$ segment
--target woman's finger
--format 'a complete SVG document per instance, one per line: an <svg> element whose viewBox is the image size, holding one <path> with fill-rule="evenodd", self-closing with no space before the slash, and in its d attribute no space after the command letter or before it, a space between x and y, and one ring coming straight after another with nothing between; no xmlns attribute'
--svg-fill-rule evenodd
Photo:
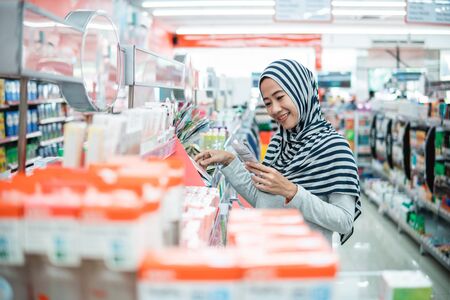
<svg viewBox="0 0 450 300"><path fill-rule="evenodd" d="M223 157L222 157L218 155L213 155L208 158L203 159L200 163L200 165L207 166L214 163L219 163L219 164L223 163Z"/></svg>
<svg viewBox="0 0 450 300"><path fill-rule="evenodd" d="M244 167L250 172L255 174L260 175L262 174L264 178L264 174L266 174L266 172L260 170L260 169L252 167L253 166L247 165Z"/></svg>
<svg viewBox="0 0 450 300"><path fill-rule="evenodd" d="M254 176L256 175L252 176L252 180L256 183L268 186L270 186L270 181L267 180L258 176Z"/></svg>
<svg viewBox="0 0 450 300"><path fill-rule="evenodd" d="M261 171L268 173L266 172L271 172L272 170L272 168L268 167L265 166L260 163L250 162L246 162L246 166L248 166L254 169Z"/></svg>
<svg viewBox="0 0 450 300"><path fill-rule="evenodd" d="M201 152L194 157L194 160L197 162L201 159L208 155L210 156L208 152L209 151L205 151Z"/></svg>

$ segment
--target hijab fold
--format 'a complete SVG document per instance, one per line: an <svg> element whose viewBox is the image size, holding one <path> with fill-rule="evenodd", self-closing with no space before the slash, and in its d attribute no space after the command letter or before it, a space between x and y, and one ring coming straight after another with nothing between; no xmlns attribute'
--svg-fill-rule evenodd
<svg viewBox="0 0 450 300"><path fill-rule="evenodd" d="M317 86L313 75L311 71L296 61L284 59L273 62L265 69L260 78L259 87L264 78L270 78L277 82L280 86L294 102L299 114L299 119L295 128L286 131L280 124L278 132L271 138L263 164L274 168L292 182L301 186L316 196L327 196L333 193L347 194L355 197L355 220L360 216L361 208L358 169L352 152L347 141L335 131L333 127L324 118L319 104ZM341 234L342 245L353 233L353 228L349 233Z"/></svg>

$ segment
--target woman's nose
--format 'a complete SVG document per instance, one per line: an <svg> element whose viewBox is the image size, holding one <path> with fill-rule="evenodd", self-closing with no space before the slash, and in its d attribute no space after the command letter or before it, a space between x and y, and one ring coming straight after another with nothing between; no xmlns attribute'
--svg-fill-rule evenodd
<svg viewBox="0 0 450 300"><path fill-rule="evenodd" d="M281 107L277 101L273 101L272 106L272 113L273 115L277 115L281 110Z"/></svg>

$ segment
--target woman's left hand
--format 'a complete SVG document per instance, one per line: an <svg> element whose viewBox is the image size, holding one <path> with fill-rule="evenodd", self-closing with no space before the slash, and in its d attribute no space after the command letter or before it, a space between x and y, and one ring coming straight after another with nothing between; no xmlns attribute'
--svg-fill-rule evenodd
<svg viewBox="0 0 450 300"><path fill-rule="evenodd" d="M259 163L249 162L245 163L246 168L249 172L253 173L252 179L257 189L271 194L284 196L287 199L292 199L297 192L297 186L286 178L283 175L273 168L265 166Z"/></svg>

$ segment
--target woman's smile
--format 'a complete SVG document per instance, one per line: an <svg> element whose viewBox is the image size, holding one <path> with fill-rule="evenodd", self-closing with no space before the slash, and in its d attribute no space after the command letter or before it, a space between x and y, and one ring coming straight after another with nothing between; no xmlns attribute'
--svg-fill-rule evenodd
<svg viewBox="0 0 450 300"><path fill-rule="evenodd" d="M286 121L289 116L289 112L285 112L287 113L284 113L277 117L277 121L281 123L284 123L282 122Z"/></svg>

